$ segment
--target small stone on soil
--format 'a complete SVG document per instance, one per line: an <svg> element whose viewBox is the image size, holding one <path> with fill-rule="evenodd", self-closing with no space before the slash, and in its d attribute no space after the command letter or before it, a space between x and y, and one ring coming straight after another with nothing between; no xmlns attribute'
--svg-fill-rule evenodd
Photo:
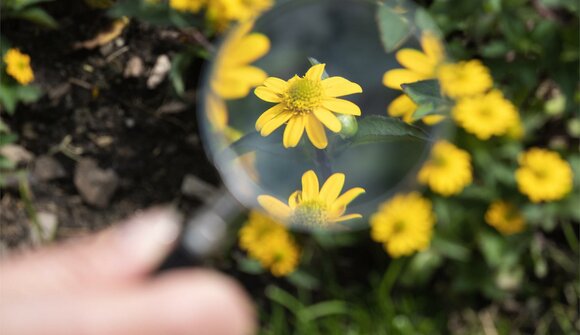
<svg viewBox="0 0 580 335"><path fill-rule="evenodd" d="M147 81L147 86L149 89L153 89L157 87L164 80L171 68L171 63L169 57L166 55L160 55L157 59L155 64L153 68Z"/></svg>
<svg viewBox="0 0 580 335"><path fill-rule="evenodd" d="M56 159L51 156L43 155L36 159L34 163L33 175L40 181L48 181L65 177L66 173L64 169L60 163Z"/></svg>
<svg viewBox="0 0 580 335"><path fill-rule="evenodd" d="M144 71L144 66L143 62L141 58L137 56L132 56L127 63L124 72L124 77L126 78L130 78L132 77L137 78L142 76Z"/></svg>
<svg viewBox="0 0 580 335"><path fill-rule="evenodd" d="M83 158L78 162L75 170L74 183L84 201L89 204L99 208L106 208L108 205L119 184L119 179L116 173L111 169L101 169L93 159L87 158Z"/></svg>

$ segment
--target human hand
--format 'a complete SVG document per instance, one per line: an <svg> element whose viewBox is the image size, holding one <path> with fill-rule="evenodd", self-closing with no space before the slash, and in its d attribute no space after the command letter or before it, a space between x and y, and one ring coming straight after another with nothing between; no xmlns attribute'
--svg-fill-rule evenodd
<svg viewBox="0 0 580 335"><path fill-rule="evenodd" d="M152 210L136 216L123 225L112 228L93 236L13 257L0 262L0 335L179 335L201 334L247 335L255 333L255 312L247 296L238 284L222 275L209 270L195 269L170 271L155 277L148 276L169 251L178 234L179 227L175 216L163 210Z"/></svg>

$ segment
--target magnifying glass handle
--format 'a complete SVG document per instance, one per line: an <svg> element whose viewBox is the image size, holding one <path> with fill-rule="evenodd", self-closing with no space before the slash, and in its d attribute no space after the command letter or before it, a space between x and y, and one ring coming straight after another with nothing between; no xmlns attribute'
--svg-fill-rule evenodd
<svg viewBox="0 0 580 335"><path fill-rule="evenodd" d="M219 251L222 243L226 237L228 224L244 212L244 209L230 193L222 187L213 198L207 201L207 205L202 208L186 221L179 241L176 247L173 251L164 261L158 269L157 273L172 268L200 265L203 260Z"/></svg>

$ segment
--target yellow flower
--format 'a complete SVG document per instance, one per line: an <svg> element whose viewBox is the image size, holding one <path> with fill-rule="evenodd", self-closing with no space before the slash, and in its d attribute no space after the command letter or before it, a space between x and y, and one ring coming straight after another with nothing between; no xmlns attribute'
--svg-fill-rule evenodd
<svg viewBox="0 0 580 335"><path fill-rule="evenodd" d="M381 205L378 212L372 215L370 222L372 239L383 244L386 251L394 258L411 254L417 251L425 250L429 245L432 237L433 229L435 222L435 215L432 210L432 204L428 199L424 198L417 192L401 195L397 195L390 200Z"/></svg>
<svg viewBox="0 0 580 335"><path fill-rule="evenodd" d="M207 0L170 0L169 2L169 6L174 9L178 11L196 13L198 13L205 4Z"/></svg>
<svg viewBox="0 0 580 335"><path fill-rule="evenodd" d="M485 215L485 219L487 223L495 228L504 235L509 235L521 232L525 227L525 221L520 211L513 205L505 201L495 201L489 207Z"/></svg>
<svg viewBox="0 0 580 335"><path fill-rule="evenodd" d="M344 185L345 179L345 175L341 173L336 173L329 177L320 190L319 187L319 181L314 171L310 170L303 174L302 179L302 191L296 191L289 198L288 205L277 199L268 195L260 195L257 200L263 208L271 215L290 224L314 226L327 226L331 224L348 220L363 217L359 214L350 214L344 215L347 207L354 199L366 191L359 187L353 188L340 195Z"/></svg>
<svg viewBox="0 0 580 335"><path fill-rule="evenodd" d="M393 117L401 117L405 122L410 123L413 121L413 115L418 107L407 95L403 94L398 97L392 101L387 110L388 114ZM422 118L422 120L425 124L429 125L433 125L438 123L444 119L444 116L440 115L428 115Z"/></svg>
<svg viewBox="0 0 580 335"><path fill-rule="evenodd" d="M430 159L425 163L419 172L418 177L418 181L422 184L426 184L435 192L445 196L449 196L460 193L464 188L472 182L472 171L470 155L465 151L458 148L446 141L439 141L433 146Z"/></svg>
<svg viewBox="0 0 580 335"><path fill-rule="evenodd" d="M456 122L468 132L473 134L482 140L486 140L495 135L497 136L506 134L513 127L517 126L519 119L518 113L516 108L511 102L504 98L502 93L498 90L493 90L486 94L460 99L452 110L452 115Z"/></svg>
<svg viewBox="0 0 580 335"><path fill-rule="evenodd" d="M519 168L516 170L515 175L520 192L526 195L532 202L551 201L559 200L568 194L572 190L573 174L570 164L566 161L560 158L558 153L539 148L531 148L519 157Z"/></svg>
<svg viewBox="0 0 580 335"><path fill-rule="evenodd" d="M283 276L294 271L299 262L300 251L293 238L283 225L256 211L251 211L248 220L239 232L240 240L240 248L247 251L250 257L257 259L263 267L268 269L276 276Z"/></svg>
<svg viewBox="0 0 580 335"><path fill-rule="evenodd" d="M270 41L265 35L258 33L249 33L253 26L253 22L248 22L243 24L234 30L231 35L224 43L221 50L216 59L214 66L214 72L211 81L211 87L213 91L223 99L236 99L245 97L250 93L251 89L261 84L267 79L267 74L261 69L250 64L264 56L270 50Z"/></svg>
<svg viewBox="0 0 580 335"><path fill-rule="evenodd" d="M438 77L442 91L446 95L454 99L464 97L482 94L492 87L493 81L488 69L478 60L471 60L450 64L444 64L439 67Z"/></svg>
<svg viewBox="0 0 580 335"><path fill-rule="evenodd" d="M424 33L421 38L421 45L423 52L413 49L402 49L395 54L398 61L406 69L395 69L387 71L383 77L383 84L388 87L394 89L401 90L401 85L418 81L436 78L438 68L445 59L444 49L437 37L431 33Z"/></svg>
<svg viewBox="0 0 580 335"><path fill-rule="evenodd" d="M273 0L208 0L207 3L206 17L213 25L216 30L223 31L228 28L232 22L244 22L254 17L273 6Z"/></svg>
<svg viewBox="0 0 580 335"><path fill-rule="evenodd" d="M317 148L322 149L327 147L328 142L324 127L328 127L331 131L337 133L341 131L342 125L334 113L361 116L361 109L352 102L336 98L342 96L362 92L362 87L341 77L331 77L321 80L326 64L319 64L311 67L306 73L304 77L295 76L288 81L273 77L266 79L263 85L256 88L255 93L260 99L277 104L262 114L258 119L255 126L262 136L267 136L288 121L283 138L283 144L285 148L296 147L305 130L312 144Z"/></svg>
<svg viewBox="0 0 580 335"><path fill-rule="evenodd" d="M437 69L445 59L444 49L438 37L428 31L421 36L421 45L423 52L412 49L402 49L396 53L396 57L399 63L405 67L405 69L395 69L387 71L383 77L383 85L394 89L401 90L401 84L411 83L423 80L436 78ZM392 101L387 110L389 115L395 117L402 117L404 121L410 123L413 115L417 109L417 105L407 96L403 94ZM444 116L436 115L431 115L423 118L423 122L430 125L440 122Z"/></svg>
<svg viewBox="0 0 580 335"><path fill-rule="evenodd" d="M9 75L13 77L19 83L23 85L27 85L34 80L34 74L30 66L30 56L26 54L21 53L18 49L10 48L6 53L3 58L3 59L7 66L6 71Z"/></svg>

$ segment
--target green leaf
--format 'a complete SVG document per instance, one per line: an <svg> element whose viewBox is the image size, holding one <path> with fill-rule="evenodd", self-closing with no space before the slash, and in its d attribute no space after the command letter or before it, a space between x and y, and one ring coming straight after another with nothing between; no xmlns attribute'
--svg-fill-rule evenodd
<svg viewBox="0 0 580 335"><path fill-rule="evenodd" d="M470 250L466 247L456 242L438 235L435 235L432 241L432 246L433 250L449 258L460 261L467 261L470 256Z"/></svg>
<svg viewBox="0 0 580 335"><path fill-rule="evenodd" d="M388 142L403 139L412 139L425 141L429 141L428 135L421 129L415 126L408 124L397 118L393 118L379 115L372 115L360 120L358 133L351 139L354 145L370 143L384 142Z"/></svg>
<svg viewBox="0 0 580 335"><path fill-rule="evenodd" d="M18 136L15 134L10 133L8 134L0 134L0 147L5 145L8 144L13 143L17 140Z"/></svg>
<svg viewBox="0 0 580 335"><path fill-rule="evenodd" d="M311 322L317 319L328 316L335 315L341 315L348 314L349 312L347 304L344 301L334 300L332 301L326 301L315 304L301 310L298 316L301 322Z"/></svg>
<svg viewBox="0 0 580 335"><path fill-rule="evenodd" d="M427 10L421 7L418 7L415 13L415 21L417 26L422 30L431 32L437 36L441 36L441 33L439 27L430 15Z"/></svg>
<svg viewBox="0 0 580 335"><path fill-rule="evenodd" d="M34 85L29 85L25 86L19 86L16 88L16 92L18 100L23 102L26 103L31 103L36 101L41 97L43 93L41 89L38 87Z"/></svg>
<svg viewBox="0 0 580 335"><path fill-rule="evenodd" d="M448 103L442 97L438 80L432 79L431 80L427 80L411 83L401 85L402 89L415 103L419 105L427 103L432 103L437 104Z"/></svg>
<svg viewBox="0 0 580 335"><path fill-rule="evenodd" d="M282 132L274 133L266 137L262 137L258 132L254 131L245 135L232 144L227 149L232 150L239 156L240 156L246 153L251 152L258 150L271 153L279 153L283 149L281 136Z"/></svg>
<svg viewBox="0 0 580 335"><path fill-rule="evenodd" d="M244 257L240 257L237 261L238 267L239 270L246 273L256 275L261 274L265 272L265 269L261 266L260 262L254 259Z"/></svg>
<svg viewBox="0 0 580 335"><path fill-rule="evenodd" d="M5 83L0 83L0 105L5 108L8 114L13 114L16 108L18 100L18 96L16 91L16 87L4 84Z"/></svg>
<svg viewBox="0 0 580 335"><path fill-rule="evenodd" d="M189 66L191 64L192 58L191 54L188 52L181 52L173 57L171 69L169 75L169 77L178 96L182 96L185 90L185 86L183 78L183 74Z"/></svg>
<svg viewBox="0 0 580 335"><path fill-rule="evenodd" d="M276 286L270 285L265 289L265 293L268 298L273 301L285 307L289 310L295 315L297 315L301 309L305 308L300 301L289 293L280 288Z"/></svg>
<svg viewBox="0 0 580 335"><path fill-rule="evenodd" d="M384 47L387 52L392 52L399 48L408 38L411 34L411 27L407 19L402 15L395 12L395 10L385 3L382 2L378 4L377 15L376 19L378 24L381 40Z"/></svg>
<svg viewBox="0 0 580 335"><path fill-rule="evenodd" d="M30 21L37 24L44 26L48 28L54 29L58 28L59 25L52 16L42 9L38 7L31 7L15 13L14 12L13 17L19 18Z"/></svg>
<svg viewBox="0 0 580 335"><path fill-rule="evenodd" d="M318 279L312 275L302 270L298 269L289 275L287 278L288 281L297 287L302 288L309 290L314 290L316 289L321 285Z"/></svg>

